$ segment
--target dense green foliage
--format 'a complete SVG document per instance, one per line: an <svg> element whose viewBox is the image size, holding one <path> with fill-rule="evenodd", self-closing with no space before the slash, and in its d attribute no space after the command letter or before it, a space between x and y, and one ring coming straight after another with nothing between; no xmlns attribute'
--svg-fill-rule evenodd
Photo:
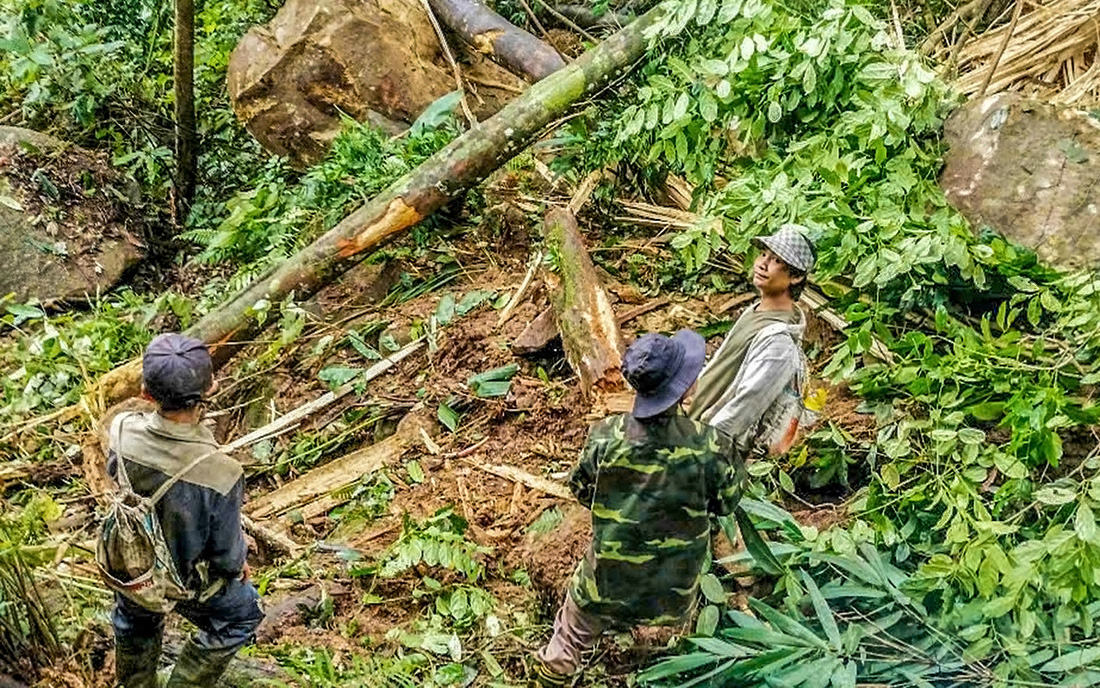
<svg viewBox="0 0 1100 688"><path fill-rule="evenodd" d="M694 651L653 668L644 677L655 683L711 685L945 685L1088 684L1100 680L1100 651L1089 645L1100 610L1100 534L1093 515L1100 506L1100 460L1073 441L1100 417L1093 403L1100 332L1099 283L1094 274L1060 274L992 233L975 232L946 202L935 182L941 162L940 127L955 97L922 61L896 44L869 10L854 0L784 4L753 0L674 0L646 61L612 98L567 124L557 142L567 144L554 166L591 169L610 164L651 184L672 172L697 185L696 207L705 219L671 241L690 283L726 283L712 268L723 251L745 252L752 237L792 220L808 225L818 237L821 261L815 276L852 325L823 372L860 396L870 430L858 436L833 423L812 435L804 453L752 466L761 491L779 496L836 482L853 489L848 525L824 531L799 526L781 512L754 511L784 565L773 597L753 604L754 615L719 611L725 593L708 578L707 601ZM165 322L180 325L341 219L346 212L424 159L459 133L443 102L406 136L392 140L351 122L326 159L303 174L263 155L232 117L223 88L229 52L244 29L274 11L265 1L206 0L199 13L197 59L201 161L200 200L183 224L201 262L231 277L208 280L196 303L173 293L150 298L123 291L103 298L86 313L50 316L34 305L4 304L3 325L18 333L0 351L6 362L0 424L8 425L74 403L86 381L134 355ZM0 121L38 128L102 151L134 175L155 207L166 208L171 176L171 5L150 0L0 0ZM419 523L407 519L395 546L379 562L350 562L351 574L372 581L423 570L413 596L431 610L412 632L394 634L404 652L342 664L323 651L288 649L282 660L312 685L460 683L468 678L458 634L492 624L492 599L477 584L488 577L462 520L447 511ZM57 643L54 629L34 627L35 606L13 604L28 568L0 566L0 644L17 651L29 642ZM305 437L268 462L274 472L307 467L350 434L336 427L330 436ZM370 519L384 508L394 487L387 479L358 488L345 515ZM260 359L268 365L303 331L305 315L286 303L280 337ZM0 557L22 556L38 536L2 523ZM71 448L56 441L34 450L57 458ZM313 614L318 625L332 622L331 599ZM890 353L887 361L869 357L879 341ZM380 420L366 412L348 423L375 424ZM451 270L424 284L438 286L456 274ZM154 226L170 219L150 205ZM372 592L362 604L388 602ZM450 428L459 418L444 404ZM358 369L326 368L328 376Z"/></svg>
<svg viewBox="0 0 1100 688"><path fill-rule="evenodd" d="M261 269L288 256L311 239L338 223L344 216L448 143L458 132L457 123L452 116L439 117L427 112L430 125L414 126L408 135L394 139L369 126L346 120L344 132L338 136L325 159L307 170L296 183L288 183L292 173L283 160L273 158L246 188L225 200L221 221L191 230L186 236L204 247L198 256L199 261L243 266L232 286L241 286Z"/></svg>
<svg viewBox="0 0 1100 688"><path fill-rule="evenodd" d="M698 185L697 207L707 219L672 240L689 271L703 270L717 250L745 251L751 237L793 220L807 225L817 235L820 259L817 275L852 324L846 341L834 353L824 373L861 395L875 429L873 440L856 440L837 426L815 434L807 455L754 465L753 473L782 490L794 490L798 475L827 467L831 476L846 475L848 464L871 469L870 480L851 503L852 525L816 536L811 550L851 556L860 542L880 547L909 572L902 586L926 612L928 625L964 644L966 658L992 667L980 682L1051 679L1040 671L1075 670L1097 658L1039 664L1034 652L1068 654L1093 633L1100 541L1094 521L1093 460L1065 456L1060 436L1096 421L1099 410L1090 401L1097 341L1096 278L1087 274L1063 275L1038 265L1034 256L991 234L975 235L935 185L941 157L937 134L953 97L916 56L896 47L871 14L858 4L834 1L814 12L795 13L757 0L679 1L655 37L660 46L635 80L584 127L600 143L579 153L584 164L629 163L679 173ZM792 571L778 581L785 592L804 591L801 577ZM877 339L892 352L889 363L865 358ZM884 680L872 671L858 680Z"/></svg>
<svg viewBox="0 0 1100 688"><path fill-rule="evenodd" d="M86 0L1 0L0 5L0 116L5 123L33 128L91 148L109 150L115 163L132 172L151 202L166 199L172 174L172 5L151 0L117 0L107 3ZM236 122L229 107L224 80L230 52L249 25L266 19L275 9L263 0L200 2L196 18L196 103L199 131L201 194L217 200L221 189L232 188L247 181L263 158L257 145Z"/></svg>

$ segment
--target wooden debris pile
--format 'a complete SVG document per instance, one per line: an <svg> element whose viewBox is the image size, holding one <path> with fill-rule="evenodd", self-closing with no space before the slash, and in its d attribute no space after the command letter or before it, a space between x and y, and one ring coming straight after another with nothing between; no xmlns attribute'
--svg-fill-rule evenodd
<svg viewBox="0 0 1100 688"><path fill-rule="evenodd" d="M1049 0L1043 3L1017 3L1008 21L1001 21L980 35L972 38L965 30L955 44L944 48L957 57L958 77L955 86L967 96L980 96L1005 91L1016 91L1053 102L1083 107L1100 104L1100 0Z"/></svg>

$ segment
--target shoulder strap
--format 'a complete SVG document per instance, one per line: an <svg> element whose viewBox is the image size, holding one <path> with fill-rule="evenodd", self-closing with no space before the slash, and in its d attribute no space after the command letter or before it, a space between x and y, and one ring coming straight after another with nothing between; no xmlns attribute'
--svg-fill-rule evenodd
<svg viewBox="0 0 1100 688"><path fill-rule="evenodd" d="M125 468L125 461L122 450L122 427L126 419L133 415L130 413L125 413L119 415L117 424L113 432L112 441L114 445L116 454L116 478L119 485L124 490L130 492L134 492Z"/></svg>
<svg viewBox="0 0 1100 688"><path fill-rule="evenodd" d="M162 483L149 499L150 504L154 505L185 475L201 462L220 451L220 447L200 455L189 463L181 470ZM132 413L126 413L124 417L120 417L119 421L114 433L113 440L116 446L117 462L117 475L120 486L127 491L134 492L125 469L121 443L122 429L125 419L131 417Z"/></svg>
<svg viewBox="0 0 1100 688"><path fill-rule="evenodd" d="M188 464L181 470L164 482L154 493L149 499L151 505L155 505L167 492L173 486L186 474L204 460L215 454L219 453L220 449L215 449L197 457Z"/></svg>

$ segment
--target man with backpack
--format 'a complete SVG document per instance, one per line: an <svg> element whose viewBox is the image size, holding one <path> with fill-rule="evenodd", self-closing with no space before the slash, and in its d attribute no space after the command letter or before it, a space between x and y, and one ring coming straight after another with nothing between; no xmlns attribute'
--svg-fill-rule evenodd
<svg viewBox="0 0 1100 688"><path fill-rule="evenodd" d="M743 455L781 454L788 450L796 438L799 428L814 417L803 405L803 392L809 369L800 346L806 324L805 315L796 304L815 262L815 249L805 227L786 223L775 234L754 239L761 252L754 263L752 280L761 297L741 315L701 374L689 413L691 418L714 426L728 435Z"/></svg>
<svg viewBox="0 0 1100 688"><path fill-rule="evenodd" d="M183 646L167 684L169 688L208 688L215 686L239 648L248 643L263 617L256 588L248 581L247 548L241 524L243 473L240 464L221 452L210 430L201 424L203 396L213 390L212 361L203 342L177 334L162 334L152 341L143 355L143 395L157 404L156 412L122 413L115 417L109 431L108 470L120 488L101 532L97 558L108 585L117 592L112 619L116 641L116 679L124 688L155 688L166 611L174 608L197 627L198 633Z"/></svg>

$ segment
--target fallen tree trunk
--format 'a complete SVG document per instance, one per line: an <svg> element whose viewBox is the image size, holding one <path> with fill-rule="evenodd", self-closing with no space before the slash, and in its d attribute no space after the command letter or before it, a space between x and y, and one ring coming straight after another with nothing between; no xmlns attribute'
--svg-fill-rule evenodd
<svg viewBox="0 0 1100 688"><path fill-rule="evenodd" d="M668 7L663 3L573 62L534 85L491 118L466 132L310 244L260 277L187 331L213 347L216 361L222 363L234 351L232 344L249 339L261 327L254 310L258 303L280 303L291 291L299 301L308 298L364 257L363 253L408 229L486 177L502 163L527 146L544 129L570 110L579 99L589 97L613 79L625 75L644 53L647 43L643 33L663 16Z"/></svg>
<svg viewBox="0 0 1100 688"><path fill-rule="evenodd" d="M537 82L565 66L564 60L553 48L533 35L509 22L479 0L429 0L431 8L447 26L475 49L507 69L523 77L532 83Z"/></svg>
<svg viewBox="0 0 1100 688"><path fill-rule="evenodd" d="M622 388L622 378L619 373L624 348L617 320L608 296L601 283L584 245L574 215L566 209L552 209L545 218L544 234L553 265L544 277L550 292L552 306L568 362L579 377L584 395L591 399L595 391L608 392Z"/></svg>
<svg viewBox="0 0 1100 688"><path fill-rule="evenodd" d="M399 424L396 432L386 439L332 461L315 469L246 505L245 510L253 519L271 518L298 509L304 520L322 514L348 500L342 495L345 489L364 477L397 460L411 444L420 441L420 430L426 423L414 409Z"/></svg>

